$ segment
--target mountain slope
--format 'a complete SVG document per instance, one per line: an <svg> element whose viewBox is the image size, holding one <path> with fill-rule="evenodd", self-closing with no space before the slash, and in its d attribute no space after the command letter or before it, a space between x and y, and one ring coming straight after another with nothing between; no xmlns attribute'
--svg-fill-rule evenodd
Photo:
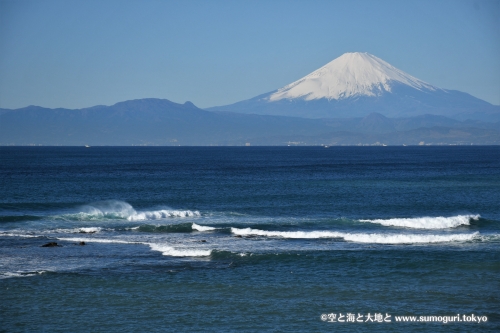
<svg viewBox="0 0 500 333"><path fill-rule="evenodd" d="M377 112L389 117L408 117L426 114L440 115L458 119L500 120L500 107L492 105L466 93L438 88L414 77L392 66L386 62L370 54L357 52L345 54L306 76L277 90L243 101L231 105L207 108L211 111L229 111L233 112L291 116L311 118L363 117L373 112Z"/></svg>
<svg viewBox="0 0 500 333"><path fill-rule="evenodd" d="M380 96L387 92L391 92L391 86L395 84L402 84L423 91L436 91L440 89L407 74L384 61L370 54L357 52L355 53L347 53L332 61L319 69L304 77L280 89L269 96L269 101L273 102L284 99L302 99L308 101L322 99L333 100L338 100L363 96Z"/></svg>

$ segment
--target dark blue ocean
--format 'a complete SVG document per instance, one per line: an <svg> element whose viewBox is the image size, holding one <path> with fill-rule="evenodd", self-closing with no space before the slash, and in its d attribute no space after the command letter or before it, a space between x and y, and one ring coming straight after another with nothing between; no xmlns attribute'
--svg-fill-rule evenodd
<svg viewBox="0 0 500 333"><path fill-rule="evenodd" d="M371 332L500 332L500 147L454 147L15 147L0 147L0 332L317 332L340 331ZM59 246L41 247L52 242Z"/></svg>

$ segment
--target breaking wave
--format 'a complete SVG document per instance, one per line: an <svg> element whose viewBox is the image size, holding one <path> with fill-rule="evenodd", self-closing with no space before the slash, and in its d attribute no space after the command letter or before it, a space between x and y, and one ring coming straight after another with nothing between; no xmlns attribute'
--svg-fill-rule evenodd
<svg viewBox="0 0 500 333"><path fill-rule="evenodd" d="M157 251L162 252L162 254L166 256L183 257L193 257L210 256L212 250L196 249L176 249L170 246L164 244L148 243L152 251Z"/></svg>
<svg viewBox="0 0 500 333"><path fill-rule="evenodd" d="M100 227L78 227L80 228L64 229L60 228L60 229L41 231L45 234L56 233L74 233L91 234L98 233L104 230Z"/></svg>
<svg viewBox="0 0 500 333"><path fill-rule="evenodd" d="M46 273L48 271L41 270L40 271L28 272L19 272L21 271L15 272L10 272L0 273L0 279L4 279L18 277L27 277L39 275Z"/></svg>
<svg viewBox="0 0 500 333"><path fill-rule="evenodd" d="M192 226L192 230L201 231L201 232L206 231L216 230L216 228L207 226L202 226L195 223L193 223Z"/></svg>
<svg viewBox="0 0 500 333"><path fill-rule="evenodd" d="M82 211L75 214L66 214L61 216L61 218L65 219L82 221L106 219L124 219L130 221L136 221L153 220L180 217L197 217L201 215L198 211L164 209L149 211L136 211L131 205L126 202L114 200L108 200L81 207Z"/></svg>
<svg viewBox="0 0 500 333"><path fill-rule="evenodd" d="M75 242L79 242L92 243L92 242L97 243L107 243L126 244L146 244L142 242L140 242L128 241L116 239L93 238L70 237L70 238L66 237L57 237L56 239L63 241Z"/></svg>
<svg viewBox="0 0 500 333"><path fill-rule="evenodd" d="M183 257L191 257L208 256L211 254L211 250L195 249L177 249L171 246L164 244L151 243L145 242L135 241L128 241L116 239L89 238L57 238L58 240L74 242L97 243L106 243L127 244L131 244L148 245L153 251L157 251L162 252L162 254L166 256Z"/></svg>
<svg viewBox="0 0 500 333"><path fill-rule="evenodd" d="M6 232L2 232L1 231L0 236L14 237L27 238L41 238L46 237L43 235L39 235L29 234L23 233L25 234L18 233Z"/></svg>
<svg viewBox="0 0 500 333"><path fill-rule="evenodd" d="M159 211L139 212L128 217L127 216L127 220L132 221L148 220L152 220L173 217L196 217L201 215L198 211L182 210L157 210Z"/></svg>
<svg viewBox="0 0 500 333"><path fill-rule="evenodd" d="M478 220L480 217L480 215L457 215L459 216L445 217L430 217L408 218L379 219L369 220L359 220L362 222L377 223L386 226L393 226L410 228L423 229L442 229L453 228L462 225L470 225L470 220Z"/></svg>
<svg viewBox="0 0 500 333"><path fill-rule="evenodd" d="M128 230L136 230L141 232L162 233L190 233L193 231L200 231L200 232L216 230L217 228L206 226L199 225L195 223L181 223L179 224L157 225L153 225L147 224L132 228L125 228Z"/></svg>
<svg viewBox="0 0 500 333"><path fill-rule="evenodd" d="M82 228L78 228L78 232L81 233L97 233L101 231L102 229L99 227L80 227Z"/></svg>
<svg viewBox="0 0 500 333"><path fill-rule="evenodd" d="M437 234L391 234L369 233L350 233L330 231L269 231L247 228L243 229L231 228L231 232L236 235L245 236L255 236L276 237L296 239L340 238L352 242L363 243L396 244L436 243L460 241L470 241L475 239L479 239L479 232L468 234L436 235Z"/></svg>

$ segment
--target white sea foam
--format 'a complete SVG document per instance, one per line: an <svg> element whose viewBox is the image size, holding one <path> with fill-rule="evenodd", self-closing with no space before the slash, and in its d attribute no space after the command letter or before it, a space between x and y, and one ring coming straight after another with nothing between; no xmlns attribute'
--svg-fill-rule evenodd
<svg viewBox="0 0 500 333"><path fill-rule="evenodd" d="M148 220L152 220L173 217L193 217L200 216L200 213L198 211L182 210L159 210L155 211L137 212L127 217L127 220L132 221Z"/></svg>
<svg viewBox="0 0 500 333"><path fill-rule="evenodd" d="M131 221L154 220L159 219L179 217L193 217L200 216L200 211L163 209L148 211L136 211L131 205L126 202L115 200L108 200L80 207L82 211L74 214L66 214L59 217L77 220L96 220L105 218L108 219L125 219Z"/></svg>
<svg viewBox="0 0 500 333"><path fill-rule="evenodd" d="M75 242L96 243L106 243L127 244L146 244L146 243L134 241L128 241L117 239L92 238L72 237L57 237L56 239L63 241Z"/></svg>
<svg viewBox="0 0 500 333"><path fill-rule="evenodd" d="M436 235L416 234L398 234L394 235L382 234L346 234L343 238L347 241L362 243L394 244L405 244L428 243L460 242L469 241L479 238L479 232L469 234Z"/></svg>
<svg viewBox="0 0 500 333"><path fill-rule="evenodd" d="M342 238L343 233L338 232L326 231L307 231L309 232L301 231L268 231L256 229L248 228L241 229L232 227L230 231L234 234L244 236L259 236L276 237L291 238L304 239L327 238Z"/></svg>
<svg viewBox="0 0 500 333"><path fill-rule="evenodd" d="M140 226L136 226L136 227L125 228L125 230L137 230L141 227Z"/></svg>
<svg viewBox="0 0 500 333"><path fill-rule="evenodd" d="M88 238L76 238L57 238L58 240L74 242L97 243L105 243L128 244L137 244L148 245L153 251L157 251L162 252L162 254L166 256L185 257L189 257L208 256L211 254L211 250L193 249L185 248L181 249L177 248L164 244L150 243L146 242L132 241L128 241L117 239Z"/></svg>
<svg viewBox="0 0 500 333"><path fill-rule="evenodd" d="M207 231L216 230L216 228L207 226L202 226L195 223L192 224L192 229L198 231L202 231L200 232Z"/></svg>
<svg viewBox="0 0 500 333"><path fill-rule="evenodd" d="M63 228L41 231L46 234L49 233L87 233L91 234L98 233L103 230L102 229L101 227L78 227L80 228L65 229Z"/></svg>
<svg viewBox="0 0 500 333"><path fill-rule="evenodd" d="M193 257L208 256L211 254L211 250L195 249L177 249L165 244L148 243L152 251L157 251L162 252L162 254L166 256L185 257Z"/></svg>
<svg viewBox="0 0 500 333"><path fill-rule="evenodd" d="M125 219L137 213L135 209L129 204L125 202L116 200L108 200L81 207L82 211L76 214L67 215L70 217L74 217L85 220L89 219L110 218L118 218Z"/></svg>
<svg viewBox="0 0 500 333"><path fill-rule="evenodd" d="M78 232L85 233L97 233L101 231L102 229L99 227L80 227L82 228L78 228Z"/></svg>
<svg viewBox="0 0 500 333"><path fill-rule="evenodd" d="M14 272L10 272L0 273L0 279L4 279L18 277L28 277L37 275L45 273L47 271L40 270L42 271L30 272L20 272L22 271Z"/></svg>
<svg viewBox="0 0 500 333"><path fill-rule="evenodd" d="M0 233L0 236L12 237L16 237L31 238L42 237L42 235L23 234L14 233L11 233L3 232L5 233Z"/></svg>
<svg viewBox="0 0 500 333"><path fill-rule="evenodd" d="M269 231L247 228L243 229L235 228L230 228L233 234L244 236L254 236L277 237L299 239L337 238L341 238L347 241L362 243L397 244L428 243L434 243L460 241L469 241L474 239L478 239L480 233L464 234L438 235L434 234L391 234L369 233L349 233L330 231Z"/></svg>
<svg viewBox="0 0 500 333"><path fill-rule="evenodd" d="M393 226L410 228L425 229L440 229L453 228L462 225L470 225L470 220L478 220L480 217L480 215L456 215L458 216L446 217L429 217L407 218L380 219L368 220L359 220L362 222L377 223L386 226Z"/></svg>

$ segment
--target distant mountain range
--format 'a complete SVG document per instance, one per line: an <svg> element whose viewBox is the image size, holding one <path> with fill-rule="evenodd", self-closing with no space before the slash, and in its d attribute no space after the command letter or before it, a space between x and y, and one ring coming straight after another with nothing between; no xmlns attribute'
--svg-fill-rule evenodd
<svg viewBox="0 0 500 333"><path fill-rule="evenodd" d="M178 104L167 100L155 99L142 99L118 103L112 106L99 106L77 110L63 109L50 109L34 106L13 110L0 109L0 145L165 145L169 146L184 145L277 145L343 145L374 144L415 145L423 141L430 144L500 144L500 122L460 121L441 116L426 115L406 118L388 118L376 112L363 117L336 119L311 119L291 117L233 113L229 112L213 112L200 109L189 102Z"/></svg>
<svg viewBox="0 0 500 333"><path fill-rule="evenodd" d="M241 145L257 137L292 137L296 135L314 135L326 133L329 127L316 121L296 118L209 112L198 108L189 102L178 104L167 100L155 99L142 99L118 103L112 106L99 106L77 110L61 109L50 109L33 106L15 110L0 110L0 145L12 145L40 144L47 145L115 145ZM274 139L272 144L279 144Z"/></svg>
<svg viewBox="0 0 500 333"><path fill-rule="evenodd" d="M121 102L111 106L97 106L75 110L58 108L54 109L32 106L13 110L0 108L0 145L203 145L387 145L448 144L500 144L500 106L495 106L465 93L437 88L407 74L376 57L365 53L347 53L301 79L275 91L248 100L225 106L201 109L189 102L179 104L163 99L144 99Z"/></svg>

